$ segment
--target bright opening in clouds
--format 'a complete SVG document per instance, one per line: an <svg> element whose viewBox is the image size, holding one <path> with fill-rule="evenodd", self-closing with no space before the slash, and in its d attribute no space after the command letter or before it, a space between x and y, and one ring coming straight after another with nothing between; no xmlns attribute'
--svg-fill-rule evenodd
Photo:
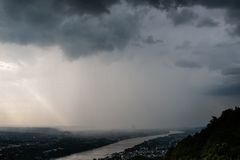
<svg viewBox="0 0 240 160"><path fill-rule="evenodd" d="M205 125L212 115L218 115L222 109L239 105L240 87L240 30L239 15L240 2L233 0L212 1L202 0L189 1L142 0L100 0L96 1L92 0L0 0L0 126L78 126L82 129L104 129L143 128L189 127Z"/></svg>

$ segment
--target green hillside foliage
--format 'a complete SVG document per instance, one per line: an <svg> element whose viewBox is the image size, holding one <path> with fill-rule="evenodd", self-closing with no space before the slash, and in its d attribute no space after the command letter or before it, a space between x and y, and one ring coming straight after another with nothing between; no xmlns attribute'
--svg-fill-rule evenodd
<svg viewBox="0 0 240 160"><path fill-rule="evenodd" d="M192 136L189 136L177 144L175 148L170 149L166 155L165 160L240 160L240 108L236 107L235 109L230 109L223 111L222 115L218 118L214 117L212 119L205 129L198 133Z"/></svg>

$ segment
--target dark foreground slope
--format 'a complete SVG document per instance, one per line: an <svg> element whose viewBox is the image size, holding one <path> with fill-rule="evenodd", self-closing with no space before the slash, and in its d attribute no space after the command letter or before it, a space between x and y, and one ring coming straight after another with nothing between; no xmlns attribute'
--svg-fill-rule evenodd
<svg viewBox="0 0 240 160"><path fill-rule="evenodd" d="M189 136L180 142L178 144L176 147L168 151L165 160L240 160L240 108L235 107L237 108L233 109L224 110L222 114L219 118L213 117L213 118L205 129L198 133L193 136Z"/></svg>

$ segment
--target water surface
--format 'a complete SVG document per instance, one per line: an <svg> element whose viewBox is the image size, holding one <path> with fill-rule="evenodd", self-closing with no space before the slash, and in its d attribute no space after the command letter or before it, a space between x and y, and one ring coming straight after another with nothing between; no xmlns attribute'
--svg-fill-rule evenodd
<svg viewBox="0 0 240 160"><path fill-rule="evenodd" d="M130 148L134 147L134 146L142 143L145 141L146 141L160 137L164 137L169 135L172 134L182 133L183 132L175 131L170 131L169 133L152 136L141 137L128 139L124 140L108 145L94 149L91 150L78 153L65 157L56 159L59 160L92 160L95 158L102 158L112 155L110 154L121 152L128 148Z"/></svg>

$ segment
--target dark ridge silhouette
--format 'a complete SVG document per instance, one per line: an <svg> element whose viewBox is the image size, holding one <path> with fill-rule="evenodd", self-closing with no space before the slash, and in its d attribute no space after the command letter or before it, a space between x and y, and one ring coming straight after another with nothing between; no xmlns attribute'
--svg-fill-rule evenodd
<svg viewBox="0 0 240 160"><path fill-rule="evenodd" d="M228 109L222 112L222 115L218 118L213 116L212 119L209 123L206 128L192 136L189 136L177 144L177 146L169 150L165 156L164 160L240 160L240 108L235 106L235 109Z"/></svg>

